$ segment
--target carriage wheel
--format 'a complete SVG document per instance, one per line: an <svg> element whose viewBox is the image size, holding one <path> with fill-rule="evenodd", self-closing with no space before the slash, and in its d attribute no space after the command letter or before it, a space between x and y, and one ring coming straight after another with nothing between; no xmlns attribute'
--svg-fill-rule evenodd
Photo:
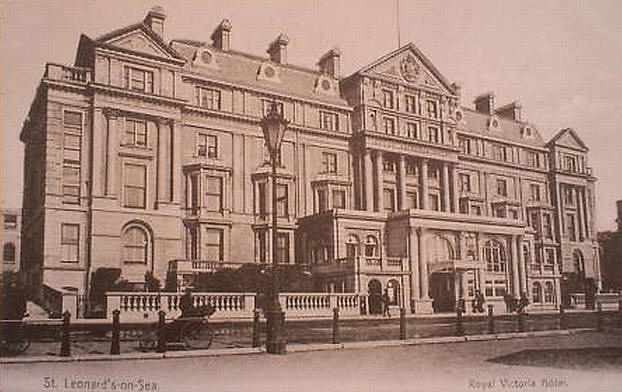
<svg viewBox="0 0 622 392"><path fill-rule="evenodd" d="M192 349L207 349L211 346L213 339L214 333L212 329L208 325L207 321L203 321L197 322L188 323L184 328L182 332L183 339L185 343L187 348Z"/></svg>

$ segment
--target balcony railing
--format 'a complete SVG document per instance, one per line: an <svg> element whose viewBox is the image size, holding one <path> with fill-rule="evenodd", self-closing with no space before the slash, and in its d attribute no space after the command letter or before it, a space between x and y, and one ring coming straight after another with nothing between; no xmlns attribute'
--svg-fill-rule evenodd
<svg viewBox="0 0 622 392"><path fill-rule="evenodd" d="M92 70L88 69L89 68L72 67L57 64L47 63L44 78L51 80L67 81L85 84L92 81Z"/></svg>
<svg viewBox="0 0 622 392"><path fill-rule="evenodd" d="M188 260L173 260L169 262L169 269L171 272L184 273L214 272L224 268L237 268L246 263L229 262L225 261Z"/></svg>

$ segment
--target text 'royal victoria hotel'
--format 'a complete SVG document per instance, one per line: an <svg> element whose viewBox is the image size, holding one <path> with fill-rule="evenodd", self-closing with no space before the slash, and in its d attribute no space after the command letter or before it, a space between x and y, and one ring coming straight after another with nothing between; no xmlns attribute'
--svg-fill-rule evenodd
<svg viewBox="0 0 622 392"><path fill-rule="evenodd" d="M419 313L452 310L457 299L469 299L480 289L489 303L503 300L503 295L527 293L534 306L553 307L560 305L565 274L573 273L600 282L595 237L594 180L587 162L587 147L572 129L563 129L546 143L535 127L522 119L520 104L497 105L492 94L479 95L473 108L462 106L459 86L449 82L413 43L402 47L349 76L340 76L340 52L333 48L319 58L317 71L287 63L288 38L282 34L269 44L267 57L238 52L232 48L232 24L226 19L215 28L209 42L178 39L164 42L165 13L155 6L141 22L93 39L81 35L73 67L48 64L20 137L25 144L22 259L28 280L39 295L44 287L72 287L83 293L91 273L101 267L120 268L124 279L142 283L147 270L162 280L174 272L182 285L191 283L193 273L242 264L271 261L270 214L279 216L275 256L280 263L306 263L324 291L368 294L372 313L379 295L387 288L391 303ZM290 122L280 154L276 211L272 211L269 160L259 122L273 102Z"/></svg>

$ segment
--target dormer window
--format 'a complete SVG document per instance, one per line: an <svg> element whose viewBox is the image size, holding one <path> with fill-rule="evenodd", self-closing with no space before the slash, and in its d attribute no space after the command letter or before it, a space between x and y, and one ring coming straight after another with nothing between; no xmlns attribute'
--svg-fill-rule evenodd
<svg viewBox="0 0 622 392"><path fill-rule="evenodd" d="M202 87L197 87L196 91L197 102L198 106L209 109L220 110L221 102L221 93L219 90Z"/></svg>
<svg viewBox="0 0 622 392"><path fill-rule="evenodd" d="M153 93L153 83L154 79L153 72L137 68L131 67L125 67L125 84L126 88L137 91L148 93Z"/></svg>

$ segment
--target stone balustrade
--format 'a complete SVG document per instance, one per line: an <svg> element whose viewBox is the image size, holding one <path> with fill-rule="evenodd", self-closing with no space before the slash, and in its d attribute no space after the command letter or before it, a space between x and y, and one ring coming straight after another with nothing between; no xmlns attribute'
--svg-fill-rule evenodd
<svg viewBox="0 0 622 392"><path fill-rule="evenodd" d="M69 82L87 83L92 81L92 72L90 69L77 67L70 67L58 64L48 63L46 67L44 78L52 80L71 81Z"/></svg>

